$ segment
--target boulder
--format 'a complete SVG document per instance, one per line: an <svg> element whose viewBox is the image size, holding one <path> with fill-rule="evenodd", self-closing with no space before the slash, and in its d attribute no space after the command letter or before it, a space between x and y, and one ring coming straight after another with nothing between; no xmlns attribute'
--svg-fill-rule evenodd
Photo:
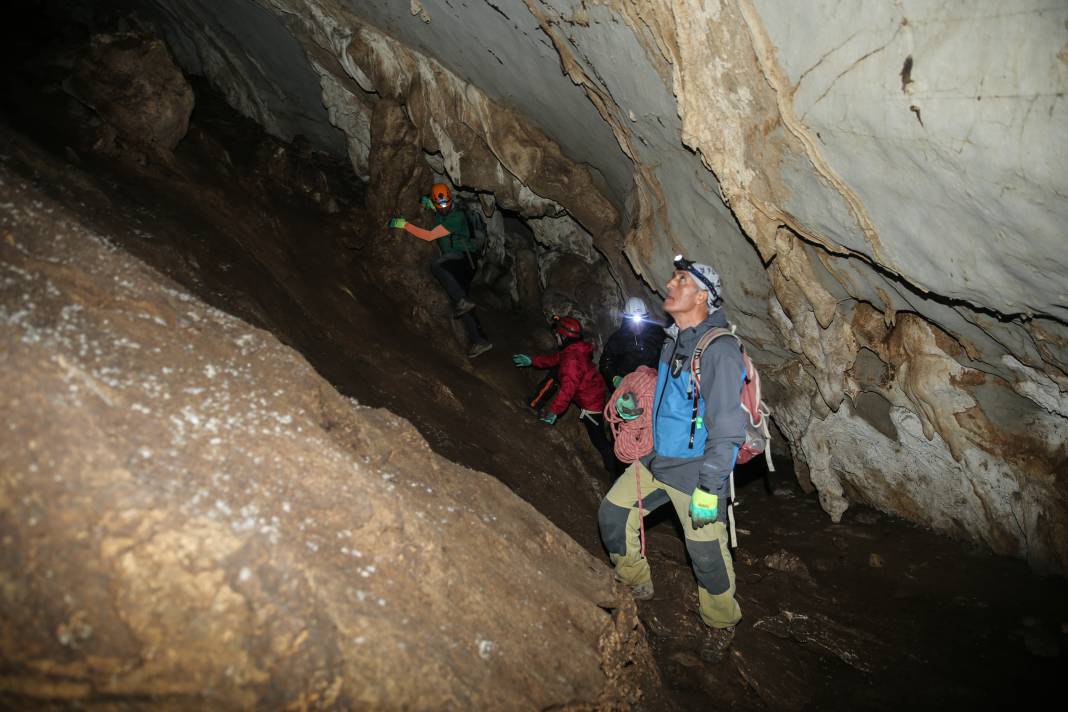
<svg viewBox="0 0 1068 712"><path fill-rule="evenodd" d="M11 207L0 224L0 405L6 417L0 433L0 667L0 706L63 705L149 705L162 708L459 708L472 709L619 708L633 704L656 675L633 602L615 583L610 570L495 479L437 457L408 421L341 396L296 353L268 334L206 305L80 225L64 208L0 168L0 202Z"/></svg>
<svg viewBox="0 0 1068 712"><path fill-rule="evenodd" d="M139 33L94 35L90 46L79 59L67 84L70 92L94 110L125 144L151 154L169 154L186 134L194 104L194 91L172 60L163 40Z"/></svg>

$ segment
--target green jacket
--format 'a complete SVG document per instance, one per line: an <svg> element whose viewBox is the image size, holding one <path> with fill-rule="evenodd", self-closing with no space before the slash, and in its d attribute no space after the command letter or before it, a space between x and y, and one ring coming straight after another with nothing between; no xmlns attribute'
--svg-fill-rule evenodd
<svg viewBox="0 0 1068 712"><path fill-rule="evenodd" d="M455 208L444 214L435 212L436 224L444 226L450 234L435 241L442 254L472 252L473 248L466 216L463 210Z"/></svg>

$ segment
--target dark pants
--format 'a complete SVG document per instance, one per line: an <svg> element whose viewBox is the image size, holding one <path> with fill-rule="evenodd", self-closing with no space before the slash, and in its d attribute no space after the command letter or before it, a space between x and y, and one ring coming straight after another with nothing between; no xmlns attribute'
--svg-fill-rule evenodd
<svg viewBox="0 0 1068 712"><path fill-rule="evenodd" d="M476 266L466 253L450 253L437 256L430 265L431 272L443 287L455 307L463 299L468 298L470 286L475 274ZM469 312L459 317L472 343L478 343L487 341L479 322L473 313Z"/></svg>
<svg viewBox="0 0 1068 712"><path fill-rule="evenodd" d="M619 467L621 463L615 457L613 446L605 431L603 413L588 413L581 418L591 442L602 458L604 468L613 478L619 474Z"/></svg>

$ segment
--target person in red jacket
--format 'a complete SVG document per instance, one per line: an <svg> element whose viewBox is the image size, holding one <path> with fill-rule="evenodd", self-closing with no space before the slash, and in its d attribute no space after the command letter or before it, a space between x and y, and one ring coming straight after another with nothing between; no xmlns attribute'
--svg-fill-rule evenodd
<svg viewBox="0 0 1068 712"><path fill-rule="evenodd" d="M514 354L512 363L517 367L532 367L542 369L556 369L559 377L559 388L545 415L539 420L552 426L573 402L580 408L580 418L587 431L591 442L601 455L605 468L610 474L614 474L616 464L612 446L605 432L603 421L606 388L604 380L592 360L593 346L582 339L582 326L576 318L566 316L554 318L553 331L559 347L555 353L542 355Z"/></svg>

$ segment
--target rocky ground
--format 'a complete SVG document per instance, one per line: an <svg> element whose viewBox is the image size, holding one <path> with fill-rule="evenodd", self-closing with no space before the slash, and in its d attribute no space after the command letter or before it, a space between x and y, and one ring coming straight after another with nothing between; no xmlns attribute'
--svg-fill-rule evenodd
<svg viewBox="0 0 1068 712"><path fill-rule="evenodd" d="M641 626L634 633L631 604L617 600L596 532L595 507L607 483L573 413L551 430L534 422L518 402L536 376L512 369L508 356L545 340L543 325L523 312L480 311L496 349L468 363L458 332L418 326L448 319L440 303L410 304L374 268L377 243L400 238L362 220L365 194L337 162L265 136L199 86L189 132L166 157L122 147L92 151L91 127L37 104L8 105L1 141L3 398L9 424L3 435L2 700L13 707L32 703L185 706L195 697L230 705L533 707L633 704L649 708L819 709L996 708L1053 692L1065 659L1068 589L1062 579L1036 579L1022 562L990 556L869 510L851 509L837 526L793 482L790 471L740 473L739 597L745 613L730 660L716 667L700 662L694 582L670 515L650 522L650 554L658 595L637 608Z"/></svg>

